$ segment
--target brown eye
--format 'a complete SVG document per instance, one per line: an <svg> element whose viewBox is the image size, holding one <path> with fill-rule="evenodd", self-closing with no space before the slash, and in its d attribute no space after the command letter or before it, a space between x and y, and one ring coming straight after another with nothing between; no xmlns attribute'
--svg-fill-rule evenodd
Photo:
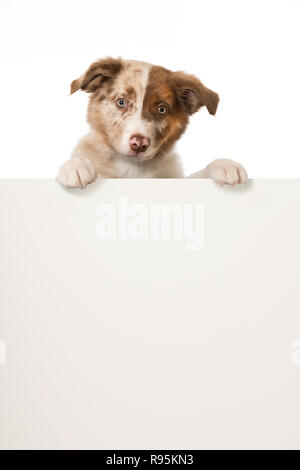
<svg viewBox="0 0 300 470"><path fill-rule="evenodd" d="M164 104L160 104L157 109L158 109L158 114L161 116L165 116L167 114L168 110L167 106Z"/></svg>
<svg viewBox="0 0 300 470"><path fill-rule="evenodd" d="M121 98L117 100L117 106L120 108L125 108L126 106L126 100L122 98Z"/></svg>

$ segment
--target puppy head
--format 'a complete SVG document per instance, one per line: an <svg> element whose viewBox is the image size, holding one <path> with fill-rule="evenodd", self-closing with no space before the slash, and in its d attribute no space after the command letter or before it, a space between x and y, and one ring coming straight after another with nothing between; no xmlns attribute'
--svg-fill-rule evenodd
<svg viewBox="0 0 300 470"><path fill-rule="evenodd" d="M216 114L219 98L217 94L204 86L197 77L181 72L173 72L164 68L141 62L118 59L106 58L97 61L91 65L85 74L71 83L71 93L81 89L91 94L88 112L88 120L92 128L103 135L106 143L111 149L120 154L141 160L147 160L170 149L186 128L190 116L201 108L205 106L210 114Z"/></svg>

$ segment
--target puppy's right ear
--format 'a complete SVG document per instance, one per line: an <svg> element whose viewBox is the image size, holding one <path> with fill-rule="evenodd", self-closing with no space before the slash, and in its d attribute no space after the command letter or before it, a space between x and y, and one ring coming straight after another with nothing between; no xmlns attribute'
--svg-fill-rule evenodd
<svg viewBox="0 0 300 470"><path fill-rule="evenodd" d="M202 82L196 77L192 75L187 74L183 72L172 72L173 86L178 97L182 101L190 115L198 111L198 109L205 105L210 114L215 115L218 106L219 100L218 94L204 86Z"/></svg>
<svg viewBox="0 0 300 470"><path fill-rule="evenodd" d="M89 93L96 91L105 81L115 78L122 69L123 67L121 59L116 59L108 57L108 58L97 60L99 61L94 62L82 76L71 83L71 88L70 93L72 94L81 89Z"/></svg>

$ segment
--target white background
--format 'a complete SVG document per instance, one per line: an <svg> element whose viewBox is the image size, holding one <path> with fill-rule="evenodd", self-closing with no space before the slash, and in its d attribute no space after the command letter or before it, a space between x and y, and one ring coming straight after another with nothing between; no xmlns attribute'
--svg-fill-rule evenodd
<svg viewBox="0 0 300 470"><path fill-rule="evenodd" d="M198 170L214 158L232 158L244 164L250 177L300 177L299 107L300 103L300 75L299 56L300 34L300 0L225 1L209 0L154 0L150 1L98 0L1 0L0 11L1 85L0 89L1 151L0 177L54 177L60 164L67 160L75 143L86 130L85 115L87 97L83 92L68 97L70 82L81 74L94 59L107 55L144 60L176 70L180 69L198 75L206 85L219 93L221 100L217 116L211 117L204 109L192 118L189 129L177 147L184 160L187 173Z"/></svg>

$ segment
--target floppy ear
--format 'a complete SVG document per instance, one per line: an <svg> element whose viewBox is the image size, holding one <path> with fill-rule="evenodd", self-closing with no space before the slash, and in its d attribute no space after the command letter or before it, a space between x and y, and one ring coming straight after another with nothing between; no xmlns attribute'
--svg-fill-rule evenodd
<svg viewBox="0 0 300 470"><path fill-rule="evenodd" d="M189 75L183 72L175 72L173 77L174 81L174 86L175 92L180 99L184 103L190 115L199 110L200 106L201 107L205 105L210 114L215 115L219 102L219 98L218 94L207 88L206 88L198 78L192 75Z"/></svg>
<svg viewBox="0 0 300 470"><path fill-rule="evenodd" d="M106 81L115 77L121 70L123 66L122 65L121 59L115 59L108 57L108 58L97 60L99 61L94 62L82 76L71 83L71 89L70 93L72 94L80 89L81 89L89 93L94 92L98 88Z"/></svg>

